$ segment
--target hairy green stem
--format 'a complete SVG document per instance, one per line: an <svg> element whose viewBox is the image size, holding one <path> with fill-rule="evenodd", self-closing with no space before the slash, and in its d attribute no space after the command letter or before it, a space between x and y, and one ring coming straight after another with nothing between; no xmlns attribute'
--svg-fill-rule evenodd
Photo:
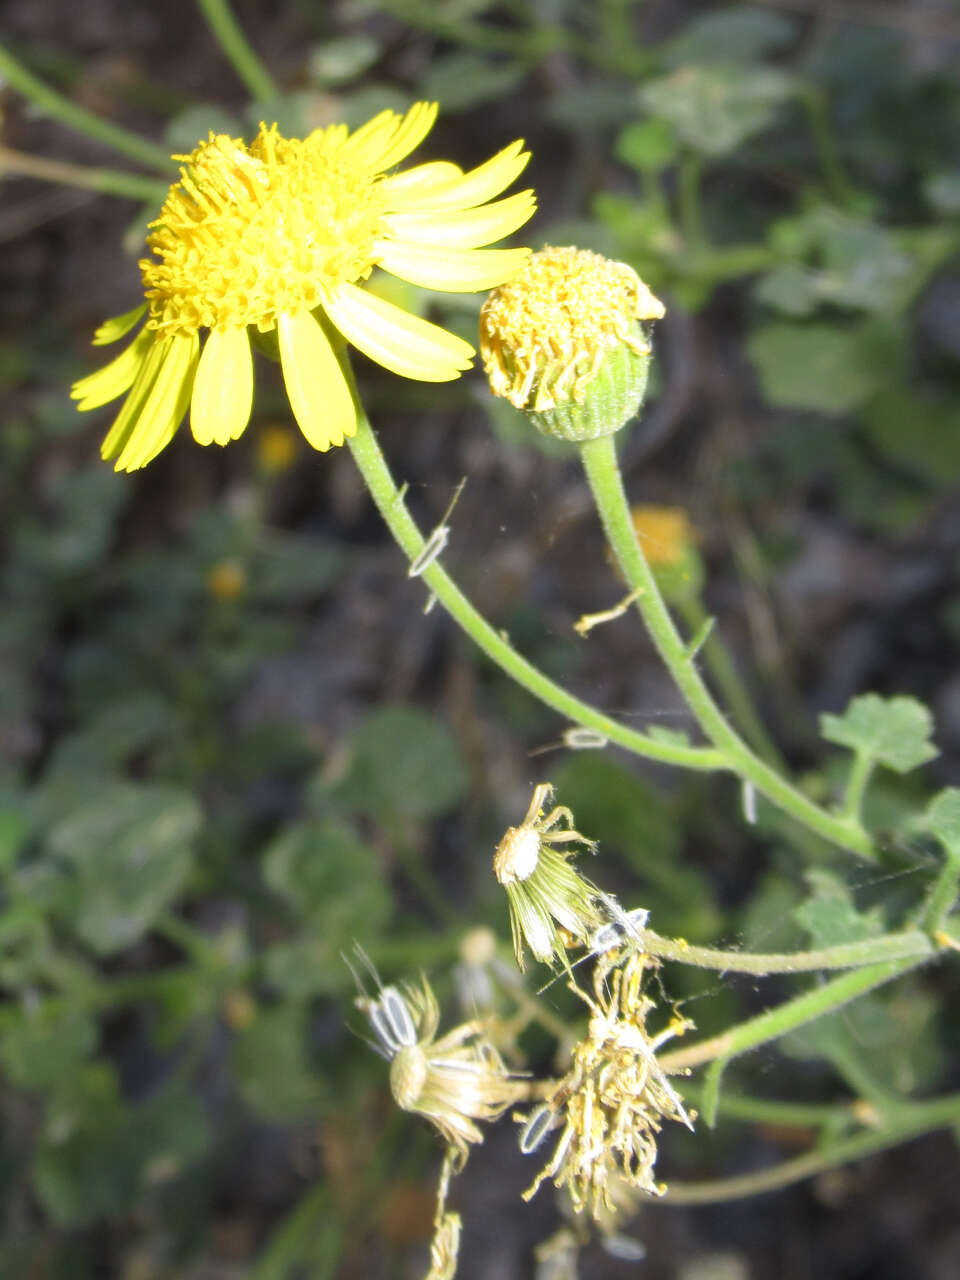
<svg viewBox="0 0 960 1280"><path fill-rule="evenodd" d="M169 174L174 165L166 149L106 120L74 103L44 83L18 61L7 49L0 45L0 75L16 90L27 98L46 115L58 119L70 127L159 172Z"/></svg>
<svg viewBox="0 0 960 1280"><path fill-rule="evenodd" d="M695 769L712 770L725 766L725 757L720 751L659 740L633 731L569 694L517 653L503 636L481 617L442 567L436 557L417 573L444 607L483 652L508 675L537 698L579 726L585 727L643 757ZM420 565L427 544L413 520L390 473L371 426L356 396L358 417L357 433L348 443L357 466L386 524L412 565Z"/></svg>
<svg viewBox="0 0 960 1280"><path fill-rule="evenodd" d="M706 239L703 226L700 186L702 170L702 162L700 156L694 151L686 150L679 156L677 194L681 229L688 249L694 254L706 248Z"/></svg>
<svg viewBox="0 0 960 1280"><path fill-rule="evenodd" d="M936 953L932 942L926 952L858 968L822 984L817 985L799 995L716 1036L685 1048L662 1055L660 1061L665 1070L676 1071L721 1059L725 1062L777 1038L816 1018L832 1012L859 996L911 970Z"/></svg>
<svg viewBox="0 0 960 1280"><path fill-rule="evenodd" d="M876 762L869 754L859 752L854 756L847 779L841 813L850 821L861 822L864 795Z"/></svg>
<svg viewBox="0 0 960 1280"><path fill-rule="evenodd" d="M580 447L583 464L608 540L630 588L638 592L636 604L659 653L707 737L725 758L728 767L776 806L825 839L872 861L876 858L870 837L858 822L845 816L836 816L818 806L758 756L744 742L729 723L702 680L694 660L671 618L640 544L633 525L616 458L613 435L585 442Z"/></svg>
<svg viewBox="0 0 960 1280"><path fill-rule="evenodd" d="M198 6L221 49L255 100L266 101L278 96L277 87L266 67L256 54L238 23L227 0L197 0Z"/></svg>
<svg viewBox="0 0 960 1280"><path fill-rule="evenodd" d="M912 930L821 949L791 953L751 953L694 946L681 939L666 939L644 928L643 937L645 950L656 957L725 973L745 973L759 976L862 967L889 960L925 958L933 954L935 948L926 932Z"/></svg>
<svg viewBox="0 0 960 1280"><path fill-rule="evenodd" d="M168 191L168 184L148 177L111 169L74 164L26 154L0 145L0 174L13 173L77 188L88 189L105 194L160 204Z"/></svg>
<svg viewBox="0 0 960 1280"><path fill-rule="evenodd" d="M793 1103L737 1095L725 1090L720 1098L718 1110L725 1118L750 1122L802 1128L850 1128L859 1123L856 1102L830 1103ZM704 1091L703 1086L692 1081L682 1083L683 1101L699 1107Z"/></svg>
<svg viewBox="0 0 960 1280"><path fill-rule="evenodd" d="M827 100L823 91L817 86L807 84L801 94L801 102L806 112L828 195L841 207L851 208L855 201L855 191L843 168L832 127Z"/></svg>
<svg viewBox="0 0 960 1280"><path fill-rule="evenodd" d="M773 1191L824 1171L938 1129L955 1126L960 1119L960 1093L927 1102L911 1104L896 1120L878 1130L871 1130L829 1144L761 1171L729 1178L690 1183L670 1182L665 1196L658 1200L656 1204L680 1206L730 1200Z"/></svg>
<svg viewBox="0 0 960 1280"><path fill-rule="evenodd" d="M941 930L946 917L956 903L960 881L960 850L947 847L945 851L945 862L932 886L924 908L923 924L932 935Z"/></svg>
<svg viewBox="0 0 960 1280"><path fill-rule="evenodd" d="M773 766L782 769L783 761L778 749L771 739L757 713L740 677L729 651L714 627L707 636L700 651L705 663L733 718L752 747ZM686 595L677 600L677 608L695 635L711 620L700 599L693 595Z"/></svg>

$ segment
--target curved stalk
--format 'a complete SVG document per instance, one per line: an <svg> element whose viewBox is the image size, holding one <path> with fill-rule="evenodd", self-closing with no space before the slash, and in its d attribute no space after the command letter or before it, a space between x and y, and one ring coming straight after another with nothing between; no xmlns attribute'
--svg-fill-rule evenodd
<svg viewBox="0 0 960 1280"><path fill-rule="evenodd" d="M392 477L372 429L354 390L358 419L357 433L346 442L380 513L409 561L418 566L418 574L453 618L487 656L522 687L574 723L597 732L606 739L646 758L700 770L723 769L727 762L720 751L662 741L631 730L566 692L515 651L508 641L478 613L435 558L423 568L427 544L413 520ZM343 364L349 375L346 359Z"/></svg>
<svg viewBox="0 0 960 1280"><path fill-rule="evenodd" d="M617 462L613 435L585 442L580 447L585 472L609 542L630 588L637 592L636 604L658 651L706 736L725 757L728 767L779 808L825 839L868 860L877 858L869 836L857 820L847 815L835 816L814 803L751 750L732 727L709 692L665 604L634 529Z"/></svg>
<svg viewBox="0 0 960 1280"><path fill-rule="evenodd" d="M250 44L226 0L197 0L198 6L218 44L237 74L256 101L266 101L278 96L278 90L269 72Z"/></svg>
<svg viewBox="0 0 960 1280"><path fill-rule="evenodd" d="M64 185L137 200L160 204L168 191L168 184L145 176L111 169L74 164L26 154L0 145L0 173L14 173Z"/></svg>
<svg viewBox="0 0 960 1280"><path fill-rule="evenodd" d="M737 1199L773 1191L824 1171L941 1128L954 1126L960 1119L960 1093L927 1102L910 1104L898 1119L879 1130L865 1132L840 1140L758 1172L722 1179L691 1183L669 1182L666 1194L655 1203L675 1207Z"/></svg>
<svg viewBox="0 0 960 1280"><path fill-rule="evenodd" d="M43 82L19 62L7 49L0 45L0 74L11 86L28 99L46 115L59 120L70 127L159 172L169 174L175 165L166 149L79 106Z"/></svg>
<svg viewBox="0 0 960 1280"><path fill-rule="evenodd" d="M930 956L935 949L927 933L913 930L820 949L790 953L755 953L716 949L691 945L682 939L666 939L645 928L643 932L644 947L650 954L658 957L724 973L742 973L760 976L863 967L883 961L905 959L920 959Z"/></svg>

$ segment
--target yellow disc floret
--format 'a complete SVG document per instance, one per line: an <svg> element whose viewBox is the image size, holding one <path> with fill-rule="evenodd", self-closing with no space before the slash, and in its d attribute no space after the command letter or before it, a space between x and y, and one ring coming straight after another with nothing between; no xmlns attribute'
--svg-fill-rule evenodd
<svg viewBox="0 0 960 1280"><path fill-rule="evenodd" d="M624 419L612 422L624 401L631 401L631 417L645 385L650 344L641 322L661 318L665 309L630 266L575 247L548 247L530 257L523 270L489 296L480 313L480 347L491 390L529 414L539 429L566 439L588 439L617 430ZM600 384L602 371L610 385L603 389L614 398L589 415L567 413L571 407L582 406Z"/></svg>
<svg viewBox="0 0 960 1280"><path fill-rule="evenodd" d="M663 317L664 308L632 268L592 252L571 247L549 247L531 256L522 272L491 294L481 311L481 349L492 390L520 408L549 409L572 400L582 404L588 387L608 350L623 343L636 354L649 354L650 344L636 322Z"/></svg>
<svg viewBox="0 0 960 1280"><path fill-rule="evenodd" d="M286 139L263 125L249 148L239 139L213 134L188 157L180 179L171 189L147 243L160 260L143 259L140 264L146 296L151 300L148 327L163 331L195 332L202 328L255 325L261 332L274 328L279 314L315 309L341 284L366 280L376 262L375 243L386 203L380 183L345 153L346 133L334 126L311 134L306 140Z"/></svg>

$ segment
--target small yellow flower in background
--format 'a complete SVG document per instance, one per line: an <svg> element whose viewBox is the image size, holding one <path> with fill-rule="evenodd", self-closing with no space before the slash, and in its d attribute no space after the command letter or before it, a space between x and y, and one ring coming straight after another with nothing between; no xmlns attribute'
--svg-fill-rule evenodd
<svg viewBox="0 0 960 1280"><path fill-rule="evenodd" d="M586 944L605 918L598 904L598 890L569 865L574 851L553 846L577 843L593 852L595 843L574 830L572 813L564 805L543 813L553 794L553 788L545 782L536 788L527 813L520 827L509 828L496 849L492 866L497 879L507 892L515 956L520 969L524 970L524 946L528 947L538 961L551 964L556 961L568 967L564 932L573 940Z"/></svg>
<svg viewBox="0 0 960 1280"><path fill-rule="evenodd" d="M528 1155L538 1148L554 1128L561 1128L552 1156L523 1197L529 1200L544 1180L551 1179L558 1188L567 1187L575 1213L587 1210L594 1220L604 1224L606 1214L615 1214L621 1198L616 1186L621 1178L634 1188L650 1195L661 1195L665 1188L654 1180L656 1138L666 1118L694 1127L681 1099L656 1061L655 1052L664 1042L690 1028L691 1023L676 1017L663 1032L651 1037L644 1024L655 1003L643 993L644 971L657 963L649 957L633 951L624 962L616 951L599 960L593 975L593 998L574 983L569 985L591 1009L587 1035L574 1049L571 1068L548 1099L526 1117L520 1148Z"/></svg>
<svg viewBox="0 0 960 1280"><path fill-rule="evenodd" d="M112 363L76 383L72 394L84 411L128 395L102 447L103 456L127 471L142 467L170 442L189 407L192 433L200 444L225 444L241 435L250 417L253 393L252 332L276 347L292 412L309 444L322 451L356 431L356 409L333 345L336 334L394 373L424 381L451 381L470 365L475 350L462 339L360 287L376 266L420 287L455 292L483 291L510 278L524 263L528 249L484 249L522 226L536 209L532 190L494 201L518 176L530 158L518 140L469 173L448 161L432 161L401 172L389 172L422 142L434 123L437 104L417 103L404 115L384 111L352 133L342 124L316 130L303 140L286 138L264 124L250 145L221 133L199 144L185 162L147 241L155 256L140 262L147 303L100 326L94 344L109 344L125 336L148 313L144 329Z"/></svg>
<svg viewBox="0 0 960 1280"><path fill-rule="evenodd" d="M683 508L651 505L637 505L630 508L634 528L641 542L648 562L652 566L674 567L681 560L688 547L696 540L695 531Z"/></svg>
<svg viewBox="0 0 960 1280"><path fill-rule="evenodd" d="M466 1161L470 1144L481 1143L484 1137L476 1121L497 1120L512 1103L529 1094L528 1084L512 1077L478 1021L464 1023L438 1039L439 1009L431 987L424 978L419 987L406 985L402 992L393 986L381 988L377 1000L361 995L356 1003L366 1015L377 1038L377 1050L390 1061L390 1089L399 1108L422 1115L435 1126L454 1153L458 1168Z"/></svg>
<svg viewBox="0 0 960 1280"><path fill-rule="evenodd" d="M242 596L247 587L247 576L244 564L234 559L224 559L214 564L207 573L207 586L210 593L217 601L230 602Z"/></svg>
<svg viewBox="0 0 960 1280"><path fill-rule="evenodd" d="M584 440L615 432L635 414L646 386L651 346L641 323L663 317L664 307L630 266L575 247L548 247L532 255L519 273L489 296L480 312L480 348L491 390L525 412L542 432L569 440Z"/></svg>
<svg viewBox="0 0 960 1280"><path fill-rule="evenodd" d="M293 431L281 424L268 424L256 436L256 460L258 468L262 474L272 477L281 474L290 468L296 458L297 446L297 439Z"/></svg>
<svg viewBox="0 0 960 1280"><path fill-rule="evenodd" d="M703 587L705 574L704 566L697 545L697 533L683 508L639 505L631 508L632 521L642 549L659 587L668 600L676 601L682 597L698 596Z"/></svg>

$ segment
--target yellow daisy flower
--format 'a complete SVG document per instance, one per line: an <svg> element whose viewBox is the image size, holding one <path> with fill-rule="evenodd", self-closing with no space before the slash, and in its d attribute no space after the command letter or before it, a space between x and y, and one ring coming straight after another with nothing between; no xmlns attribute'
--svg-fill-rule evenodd
<svg viewBox="0 0 960 1280"><path fill-rule="evenodd" d="M250 417L253 392L252 334L278 353L292 411L308 442L320 451L341 443L356 430L356 409L331 340L332 331L396 374L425 381L451 381L470 365L475 350L464 340L359 287L375 266L417 286L452 292L483 291L505 281L521 269L529 250L484 248L522 227L536 209L532 190L495 200L520 174L530 157L518 140L469 173L448 161L434 161L392 174L390 170L420 144L435 122L437 104L417 103L404 115L384 111L352 133L343 124L318 129L302 140L285 138L263 125L252 143L213 133L185 161L146 242L155 255L140 262L147 303L100 326L93 343L108 345L131 331L146 312L146 325L113 362L76 383L71 394L86 411L128 394L101 450L121 471L141 468L170 442L189 406L192 433L200 444L225 444L241 435Z"/></svg>

